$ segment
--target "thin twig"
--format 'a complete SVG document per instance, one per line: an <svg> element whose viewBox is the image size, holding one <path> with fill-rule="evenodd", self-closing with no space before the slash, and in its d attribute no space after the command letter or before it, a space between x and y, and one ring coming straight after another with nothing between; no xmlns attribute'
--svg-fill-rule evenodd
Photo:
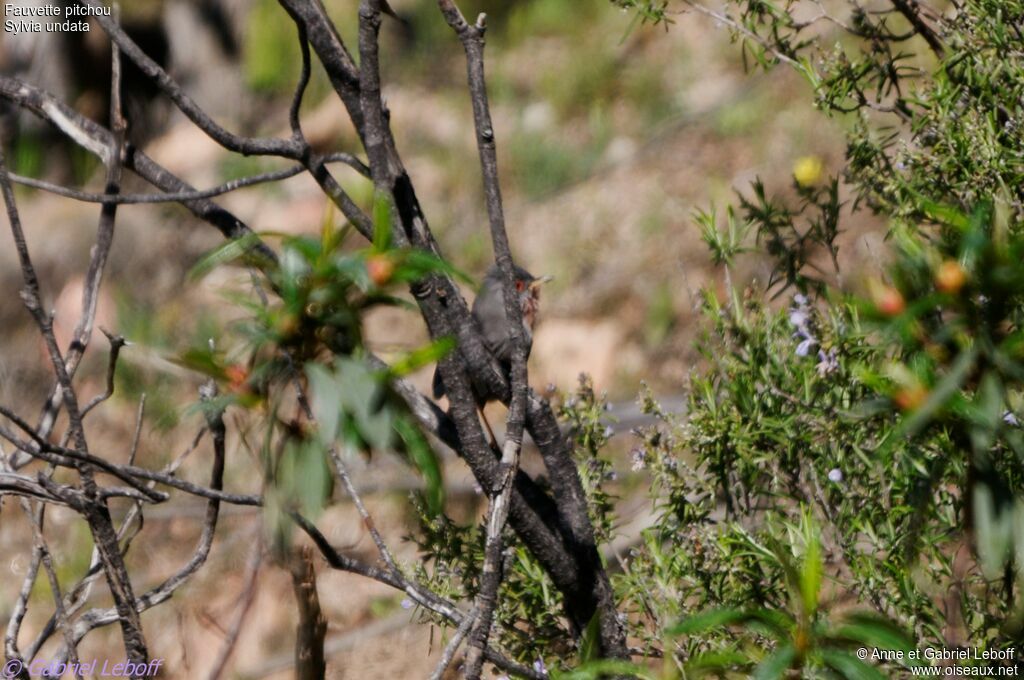
<svg viewBox="0 0 1024 680"><path fill-rule="evenodd" d="M222 196L240 189L271 182L275 182L290 178L302 173L307 169L306 165L296 164L286 168L232 180L212 188L204 190L154 194L100 194L80 191L49 182L11 173L12 182L83 202L93 203L142 204L179 203ZM342 163L348 165L364 176L369 176L369 170L358 158L347 153L338 152L325 155L316 159L323 164Z"/></svg>
<svg viewBox="0 0 1024 680"><path fill-rule="evenodd" d="M458 626L451 639L443 651L442 656L430 677L430 680L442 680L445 672L452 662L453 658L459 647L471 628L477 617L477 612L474 610L466 615L462 623Z"/></svg>
<svg viewBox="0 0 1024 680"><path fill-rule="evenodd" d="M249 566L242 593L239 599L239 608L234 621L228 630L228 634L215 662L207 676L207 680L217 680L222 674L233 651L246 617L255 599L257 578L263 558L263 550L262 537L257 542L250 559Z"/></svg>

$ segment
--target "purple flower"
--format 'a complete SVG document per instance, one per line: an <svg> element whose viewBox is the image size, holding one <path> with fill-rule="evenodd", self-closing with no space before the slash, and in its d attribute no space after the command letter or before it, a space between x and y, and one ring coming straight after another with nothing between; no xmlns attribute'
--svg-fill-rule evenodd
<svg viewBox="0 0 1024 680"><path fill-rule="evenodd" d="M636 472L642 470L646 465L646 452L640 448L634 448L631 453L632 466L631 467L632 471Z"/></svg>
<svg viewBox="0 0 1024 680"><path fill-rule="evenodd" d="M828 472L828 478L831 482L836 483L840 483L843 479L843 475L842 471L838 468L834 468Z"/></svg>
<svg viewBox="0 0 1024 680"><path fill-rule="evenodd" d="M414 605L413 601L408 598L404 598L400 603L402 608L406 610L411 609Z"/></svg>
<svg viewBox="0 0 1024 680"><path fill-rule="evenodd" d="M837 353L837 349L832 347L827 354L822 350L818 350L819 363L815 366L820 377L824 377L838 369L839 365Z"/></svg>
<svg viewBox="0 0 1024 680"><path fill-rule="evenodd" d="M789 320L792 325L798 329L801 329L805 327L810 317L808 312L806 309L798 308L790 309L789 316Z"/></svg>
<svg viewBox="0 0 1024 680"><path fill-rule="evenodd" d="M1004 413L1002 418L1004 423L1014 427L1020 427L1020 422L1013 412L1008 410Z"/></svg>
<svg viewBox="0 0 1024 680"><path fill-rule="evenodd" d="M818 345L818 341L810 327L812 316L807 296L798 293L794 298L794 307L790 308L788 317L791 324L795 329L794 337L800 337L801 341L796 350L796 355L800 357L807 357L814 346Z"/></svg>
<svg viewBox="0 0 1024 680"><path fill-rule="evenodd" d="M542 675L546 677L548 673L545 665L543 659L539 658L533 663L533 668L535 672Z"/></svg>

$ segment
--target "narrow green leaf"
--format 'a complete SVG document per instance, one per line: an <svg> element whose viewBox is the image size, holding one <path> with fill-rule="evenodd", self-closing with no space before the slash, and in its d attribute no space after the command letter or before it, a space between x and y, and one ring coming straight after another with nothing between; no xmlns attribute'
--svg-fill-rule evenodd
<svg viewBox="0 0 1024 680"><path fill-rule="evenodd" d="M892 622L870 613L855 613L846 617L843 622L829 635L829 639L845 642L857 643L865 647L908 652L915 649L915 643L907 634Z"/></svg>
<svg viewBox="0 0 1024 680"><path fill-rule="evenodd" d="M973 510L979 557L982 570L987 578L994 579L1000 576L1012 544L1014 515L1011 505L1001 503L989 485L982 483L976 483L973 489Z"/></svg>
<svg viewBox="0 0 1024 680"><path fill-rule="evenodd" d="M392 229L391 212L393 205L392 199L386 192L376 191L374 195L373 220L374 231L373 242L374 249L379 252L388 250L391 243L391 233Z"/></svg>
<svg viewBox="0 0 1024 680"><path fill-rule="evenodd" d="M595 612L584 631L579 644L579 661L584 664L598 659L600 655L599 634L600 636L600 620L598 614Z"/></svg>
<svg viewBox="0 0 1024 680"><path fill-rule="evenodd" d="M388 372L395 376L405 376L427 365L436 363L446 356L456 345L455 339L451 337L443 337L405 354L392 364Z"/></svg>
<svg viewBox="0 0 1024 680"><path fill-rule="evenodd" d="M341 396L335 376L324 367L311 361L305 365L305 372L308 380L311 399L311 406L318 425L321 442L327 447L334 442L338 434L338 428L341 411Z"/></svg>
<svg viewBox="0 0 1024 680"><path fill-rule="evenodd" d="M737 609L716 609L703 612L686 618L665 630L668 635L689 635L698 634L713 629L745 622L751 617L746 611Z"/></svg>
<svg viewBox="0 0 1024 680"><path fill-rule="evenodd" d="M203 256L188 272L188 279L194 281L202 278L214 269L223 265L234 262L242 258L261 242L260 236L255 233L249 233L235 239L227 241Z"/></svg>
<svg viewBox="0 0 1024 680"><path fill-rule="evenodd" d="M784 677L785 672L789 669L796 657L796 651L792 643L783 645L767 658L758 665L751 676L755 680L776 680Z"/></svg>
<svg viewBox="0 0 1024 680"><path fill-rule="evenodd" d="M889 441L896 442L903 438L913 437L923 429L937 412L958 392L972 368L977 354L977 349L973 346L958 356L950 370L929 394L924 403L916 410L907 417L903 419Z"/></svg>
<svg viewBox="0 0 1024 680"><path fill-rule="evenodd" d="M423 434L410 422L405 418L397 418L394 423L394 428L403 442L410 461L423 477L425 486L425 491L424 495L428 510L432 516L438 516L444 508L445 494L443 476L440 462L436 454Z"/></svg>
<svg viewBox="0 0 1024 680"><path fill-rule="evenodd" d="M809 619L813 616L818 606L818 600L823 574L823 562L819 535L809 510L805 510L803 519L806 549L800 575L800 582L802 601L805 616Z"/></svg>
<svg viewBox="0 0 1024 680"><path fill-rule="evenodd" d="M846 652L832 649L822 649L821 654L823 659L828 666L836 671L844 678L848 680L884 680L885 676L874 667L860 660L856 657Z"/></svg>

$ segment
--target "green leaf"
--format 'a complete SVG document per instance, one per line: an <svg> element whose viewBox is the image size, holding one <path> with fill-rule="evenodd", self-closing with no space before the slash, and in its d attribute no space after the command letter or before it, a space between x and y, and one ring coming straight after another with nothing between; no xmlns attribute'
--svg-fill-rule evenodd
<svg viewBox="0 0 1024 680"><path fill-rule="evenodd" d="M973 503L974 519L980 564L986 578L995 579L1000 576L1012 544L1014 515L1011 505L1000 502L989 485L978 482L973 489Z"/></svg>
<svg viewBox="0 0 1024 680"><path fill-rule="evenodd" d="M747 611L738 609L716 609L703 612L686 618L667 629L666 633L673 636L680 635L692 635L702 633L717 628L738 624L749 620L750 616Z"/></svg>
<svg viewBox="0 0 1024 680"><path fill-rule="evenodd" d="M887 619L882 618L872 613L855 613L847 616L842 623L829 634L828 639L839 641L857 643L865 647L908 652L915 649L915 643L903 630Z"/></svg>
<svg viewBox="0 0 1024 680"><path fill-rule="evenodd" d="M846 652L832 649L822 649L821 654L823 659L828 666L836 671L844 678L848 680L884 680L885 676L874 667L860 660L856 657Z"/></svg>
<svg viewBox="0 0 1024 680"><path fill-rule="evenodd" d="M954 207L936 202L929 199L922 199L920 202L920 208L926 214L928 218L937 223L947 225L955 228L961 231L966 231L970 224L970 218L961 211Z"/></svg>
<svg viewBox="0 0 1024 680"><path fill-rule="evenodd" d="M405 376L425 366L438 362L454 349L456 342L453 337L444 337L436 340L431 343L405 354L392 364L388 372L395 376Z"/></svg>
<svg viewBox="0 0 1024 680"><path fill-rule="evenodd" d="M335 363L335 372L343 411L352 416L357 432L371 447L382 450L390 447L393 439L393 415L389 409L383 408L381 402L384 389L381 374L360 360L349 358L339 358Z"/></svg>
<svg viewBox="0 0 1024 680"><path fill-rule="evenodd" d="M211 350L203 348L193 348L185 351L180 357L171 357L170 361L178 365L222 381L227 379L225 369L217 355Z"/></svg>
<svg viewBox="0 0 1024 680"><path fill-rule="evenodd" d="M584 631L579 644L579 652L578 654L580 662L584 664L598 659L600 655L600 620L598 614L595 612Z"/></svg>
<svg viewBox="0 0 1024 680"><path fill-rule="evenodd" d="M328 447L334 442L338 434L338 427L341 414L341 396L335 376L321 365L311 362L306 364L305 371L308 380L311 406L318 425L319 435L323 444Z"/></svg>
<svg viewBox="0 0 1024 680"><path fill-rule="evenodd" d="M323 446L314 441L303 441L289 440L282 453L277 476L277 486L285 503L290 505L296 504L306 516L314 517L320 513L330 496L333 486L333 476L327 462Z"/></svg>
<svg viewBox="0 0 1024 680"><path fill-rule="evenodd" d="M425 497L427 508L433 518L443 511L445 497L444 484L442 470L439 459L427 440L417 427L405 418L397 418L394 423L394 428L403 442L410 461L423 477L425 486Z"/></svg>
<svg viewBox="0 0 1024 680"><path fill-rule="evenodd" d="M374 250L380 252L388 250L390 246L392 226L391 213L393 203L390 195L382 191L374 192L373 221L374 230L373 243Z"/></svg>
<svg viewBox="0 0 1024 680"><path fill-rule="evenodd" d="M750 659L748 655L733 649L726 649L707 652L694 657L687 663L687 667L698 671L703 670L721 670L746 666L750 665Z"/></svg>
<svg viewBox="0 0 1024 680"><path fill-rule="evenodd" d="M430 253L417 249L406 249L399 251L395 251L398 265L394 274L394 280L407 282L419 280L432 273L443 273L460 280L465 283L473 283L471 277L449 263Z"/></svg>
<svg viewBox="0 0 1024 680"><path fill-rule="evenodd" d="M800 575L800 587L804 614L808 619L812 618L818 606L818 600L823 574L823 562L819 535L809 510L805 509L802 522L803 526L806 550Z"/></svg>
<svg viewBox="0 0 1024 680"><path fill-rule="evenodd" d="M255 233L249 233L237 238L223 243L202 257L188 272L188 279L194 281L202 278L214 269L228 263L234 262L244 257L252 251L255 246L261 243L260 235Z"/></svg>
<svg viewBox="0 0 1024 680"><path fill-rule="evenodd" d="M794 647L791 643L784 644L756 667L751 677L755 680L776 680L784 677L785 672L788 670L796 658L796 651Z"/></svg>

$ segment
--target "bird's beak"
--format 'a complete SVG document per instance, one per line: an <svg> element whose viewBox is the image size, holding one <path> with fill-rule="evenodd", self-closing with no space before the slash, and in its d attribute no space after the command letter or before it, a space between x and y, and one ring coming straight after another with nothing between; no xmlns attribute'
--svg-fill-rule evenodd
<svg viewBox="0 0 1024 680"><path fill-rule="evenodd" d="M545 275L533 280L529 285L529 289L532 291L538 288L543 284L552 280L554 277L550 275Z"/></svg>

